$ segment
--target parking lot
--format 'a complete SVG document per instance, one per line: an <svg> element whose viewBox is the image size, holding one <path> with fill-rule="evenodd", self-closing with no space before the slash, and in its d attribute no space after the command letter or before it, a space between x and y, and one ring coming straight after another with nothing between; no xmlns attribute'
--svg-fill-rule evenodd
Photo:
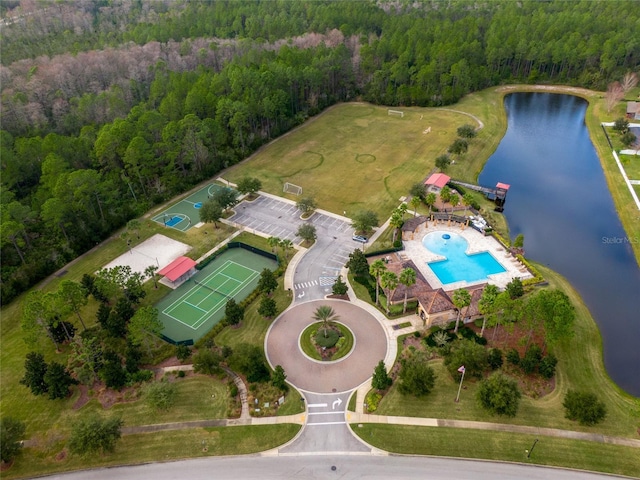
<svg viewBox="0 0 640 480"><path fill-rule="evenodd" d="M362 243L352 241L353 230L349 219L326 212L316 212L307 220L301 219L301 214L294 201L267 195L262 195L253 201L243 201L235 207L236 213L228 220L244 227L248 230L283 239L287 239L298 245L303 240L295 234L300 225L306 222L315 225L317 234L317 240L313 248L309 250L297 266L294 276L294 293L296 300L303 301L320 298L330 293L332 286L354 248L362 248Z"/></svg>

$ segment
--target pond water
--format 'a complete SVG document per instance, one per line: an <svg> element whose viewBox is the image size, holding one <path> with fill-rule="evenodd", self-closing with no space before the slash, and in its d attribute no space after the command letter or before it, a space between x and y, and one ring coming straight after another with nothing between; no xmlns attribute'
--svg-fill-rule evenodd
<svg viewBox="0 0 640 480"><path fill-rule="evenodd" d="M512 238L524 233L526 257L548 266L566 277L583 298L599 327L603 338L605 367L610 376L623 390L640 397L640 271L634 257L631 245L640 239L627 237L616 212L601 166L584 121L587 102L575 96L541 93L516 93L505 96L508 129L496 152L491 156L479 178L479 184L491 187L500 181L511 185L506 202L504 213L508 221Z"/></svg>

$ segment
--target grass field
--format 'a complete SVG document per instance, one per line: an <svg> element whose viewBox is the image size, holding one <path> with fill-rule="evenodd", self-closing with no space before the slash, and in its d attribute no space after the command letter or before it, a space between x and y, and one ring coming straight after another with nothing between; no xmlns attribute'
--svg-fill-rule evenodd
<svg viewBox="0 0 640 480"><path fill-rule="evenodd" d="M456 129L463 124L477 124L467 116L453 111L421 108L404 108L404 118L387 115L387 108L357 103L338 105L324 112L295 131L266 146L248 160L234 167L224 174L225 179L235 182L245 176L257 177L261 180L265 191L281 196L285 181L303 187L303 197L310 196L316 199L319 207L334 212L346 211L348 216L365 209L374 210L381 218L386 218L402 196L406 196L412 185L425 179L434 166L435 158L444 152L456 137ZM430 134L422 133L430 125L432 129Z"/></svg>
<svg viewBox="0 0 640 480"><path fill-rule="evenodd" d="M396 453L488 459L538 465L550 465L612 473L637 477L640 470L640 458L637 448L558 438L490 431L482 431L445 428L404 426L377 424L350 425L353 431L366 442L381 449ZM539 440L528 459L525 450L530 449L536 439Z"/></svg>
<svg viewBox="0 0 640 480"><path fill-rule="evenodd" d="M18 462L8 471L2 474L2 479L24 478L64 471L92 468L145 463L155 461L168 461L187 458L227 455L240 455L254 453L274 448L294 437L300 429L300 425L292 424L281 424L277 425L202 428L131 435L123 436L113 454L84 456L68 455L60 460L53 460L54 456L63 450L65 445L60 439L52 440L42 456L32 456L27 448L25 453L30 456L30 463ZM203 452L202 441L206 443L207 451Z"/></svg>
<svg viewBox="0 0 640 480"><path fill-rule="evenodd" d="M636 155L624 155L620 154L619 157L627 175L630 180L640 180L640 156Z"/></svg>

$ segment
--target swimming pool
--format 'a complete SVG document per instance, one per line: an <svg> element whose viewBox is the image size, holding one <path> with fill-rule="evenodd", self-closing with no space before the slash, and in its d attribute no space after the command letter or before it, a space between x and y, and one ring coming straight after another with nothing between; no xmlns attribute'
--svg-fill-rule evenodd
<svg viewBox="0 0 640 480"><path fill-rule="evenodd" d="M468 243L460 234L438 231L427 234L422 241L422 245L431 252L445 257L447 259L433 262L426 262L443 285L462 281L475 282L487 279L489 275L506 272L506 270L493 256L490 252L481 252L469 255L465 253L468 248Z"/></svg>

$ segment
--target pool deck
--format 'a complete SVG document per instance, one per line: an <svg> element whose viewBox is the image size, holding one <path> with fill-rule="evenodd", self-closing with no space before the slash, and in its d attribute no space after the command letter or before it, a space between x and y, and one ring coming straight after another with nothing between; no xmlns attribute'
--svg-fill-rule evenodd
<svg viewBox="0 0 640 480"><path fill-rule="evenodd" d="M463 228L457 224L449 226L445 223L436 224L428 221L428 225L423 223L415 232L406 234L403 241L404 251L399 253L401 257L406 257L413 261L432 288L443 288L446 292L488 282L504 289L508 283L517 277L522 280L534 277L520 261L509 252L495 239L491 236L485 236L470 227ZM467 255L482 252L490 252L506 271L501 273L490 275L485 279L474 282L462 281L443 285L426 263L445 259L444 257L428 250L421 244L424 236L433 232L445 232L460 235L468 242Z"/></svg>

